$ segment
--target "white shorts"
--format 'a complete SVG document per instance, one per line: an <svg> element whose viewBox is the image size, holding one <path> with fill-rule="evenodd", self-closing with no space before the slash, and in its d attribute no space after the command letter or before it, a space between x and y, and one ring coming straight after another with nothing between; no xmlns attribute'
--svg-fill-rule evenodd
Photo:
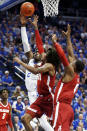
<svg viewBox="0 0 87 131"><path fill-rule="evenodd" d="M37 80L28 79L30 80L26 81L25 80L25 84L28 91L29 92L37 91Z"/></svg>
<svg viewBox="0 0 87 131"><path fill-rule="evenodd" d="M30 105L35 102L38 97L38 92L37 91L29 92L28 90L28 96L30 104Z"/></svg>

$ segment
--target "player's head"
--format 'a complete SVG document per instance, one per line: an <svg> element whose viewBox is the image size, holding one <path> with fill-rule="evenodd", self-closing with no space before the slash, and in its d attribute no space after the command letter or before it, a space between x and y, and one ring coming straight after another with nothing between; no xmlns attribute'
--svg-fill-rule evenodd
<svg viewBox="0 0 87 131"><path fill-rule="evenodd" d="M4 88L5 89L0 90L1 98L2 100L7 99L8 99L9 90L8 92L8 90Z"/></svg>
<svg viewBox="0 0 87 131"><path fill-rule="evenodd" d="M35 61L40 61L41 59L41 55L39 53L37 48L36 48L34 53L34 57Z"/></svg>
<svg viewBox="0 0 87 131"><path fill-rule="evenodd" d="M46 57L46 62L53 64L56 68L57 69L58 68L60 64L60 60L58 55L55 49L54 48L50 48L47 50Z"/></svg>
<svg viewBox="0 0 87 131"><path fill-rule="evenodd" d="M75 72L79 73L82 72L85 66L83 62L79 60L76 60L74 64L74 68Z"/></svg>

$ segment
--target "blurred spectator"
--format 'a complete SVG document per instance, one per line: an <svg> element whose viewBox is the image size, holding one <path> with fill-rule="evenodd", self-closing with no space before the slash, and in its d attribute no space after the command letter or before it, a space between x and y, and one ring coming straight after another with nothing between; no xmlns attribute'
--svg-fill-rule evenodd
<svg viewBox="0 0 87 131"><path fill-rule="evenodd" d="M15 130L20 131L25 131L25 129L23 125L19 120L19 117L18 116L14 116L14 124L16 128Z"/></svg>
<svg viewBox="0 0 87 131"><path fill-rule="evenodd" d="M22 98L23 97L19 96L17 97L17 101L14 101L12 107L12 109L13 113L19 117L20 117L21 112L25 110L25 106L23 102L22 103Z"/></svg>
<svg viewBox="0 0 87 131"><path fill-rule="evenodd" d="M25 91L21 91L21 87L20 86L16 86L16 88L14 92L13 91L12 99L16 99L19 95L20 96L23 98L27 95L23 92Z"/></svg>
<svg viewBox="0 0 87 131"><path fill-rule="evenodd" d="M11 51L11 50L10 46L8 42L6 42L4 47L4 51L9 55L9 54Z"/></svg>
<svg viewBox="0 0 87 131"><path fill-rule="evenodd" d="M84 112L87 111L87 98L85 98L84 101Z"/></svg>
<svg viewBox="0 0 87 131"><path fill-rule="evenodd" d="M2 71L0 71L0 86L4 85L3 84L2 79Z"/></svg>
<svg viewBox="0 0 87 131"><path fill-rule="evenodd" d="M31 35L30 40L31 47L33 52L34 52L36 47L35 40L35 35L32 31Z"/></svg>
<svg viewBox="0 0 87 131"><path fill-rule="evenodd" d="M76 130L77 131L83 131L83 130L79 125Z"/></svg>
<svg viewBox="0 0 87 131"><path fill-rule="evenodd" d="M20 33L20 28L19 28L17 23L16 23L13 28L13 30L14 34L19 35Z"/></svg>
<svg viewBox="0 0 87 131"><path fill-rule="evenodd" d="M30 106L29 100L28 97L25 97L23 101L24 101L25 106Z"/></svg>
<svg viewBox="0 0 87 131"><path fill-rule="evenodd" d="M7 70L6 69L5 74L2 78L3 85L9 89L7 90L12 90L13 87L12 87L14 84L12 77L9 75L9 71Z"/></svg>
<svg viewBox="0 0 87 131"><path fill-rule="evenodd" d="M48 44L48 41L45 41L45 44L43 46L46 52L49 48L51 48L51 45Z"/></svg>
<svg viewBox="0 0 87 131"><path fill-rule="evenodd" d="M86 125L84 118L83 119L83 114L81 112L79 115L79 118L74 121L73 124L74 129L75 131L77 127L80 126L83 128L84 126L85 128L85 123Z"/></svg>
<svg viewBox="0 0 87 131"><path fill-rule="evenodd" d="M79 97L77 101L74 105L74 109L75 115L75 119L78 118L79 113L83 110L84 106L82 102L82 99L80 98Z"/></svg>

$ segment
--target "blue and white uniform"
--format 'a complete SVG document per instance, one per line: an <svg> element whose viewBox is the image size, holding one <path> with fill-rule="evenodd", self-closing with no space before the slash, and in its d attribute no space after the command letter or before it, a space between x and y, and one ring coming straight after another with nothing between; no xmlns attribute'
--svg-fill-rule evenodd
<svg viewBox="0 0 87 131"><path fill-rule="evenodd" d="M29 96L30 106L34 101L35 103L35 99L36 100L38 96L37 87L37 81L39 77L39 74L34 74L30 72L27 70L26 71L25 80L25 84L28 91L28 98ZM28 64L29 65L33 67L35 66L36 63L39 67L41 64L41 62L35 63L35 60L33 59L31 59Z"/></svg>

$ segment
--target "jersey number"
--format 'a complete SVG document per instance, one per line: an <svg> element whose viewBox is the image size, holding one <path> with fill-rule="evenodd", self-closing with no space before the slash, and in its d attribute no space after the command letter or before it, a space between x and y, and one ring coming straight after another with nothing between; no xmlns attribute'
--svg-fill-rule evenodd
<svg viewBox="0 0 87 131"><path fill-rule="evenodd" d="M31 75L30 71L27 75L27 77L30 77L30 73Z"/></svg>
<svg viewBox="0 0 87 131"><path fill-rule="evenodd" d="M6 113L3 113L2 119L5 119Z"/></svg>

